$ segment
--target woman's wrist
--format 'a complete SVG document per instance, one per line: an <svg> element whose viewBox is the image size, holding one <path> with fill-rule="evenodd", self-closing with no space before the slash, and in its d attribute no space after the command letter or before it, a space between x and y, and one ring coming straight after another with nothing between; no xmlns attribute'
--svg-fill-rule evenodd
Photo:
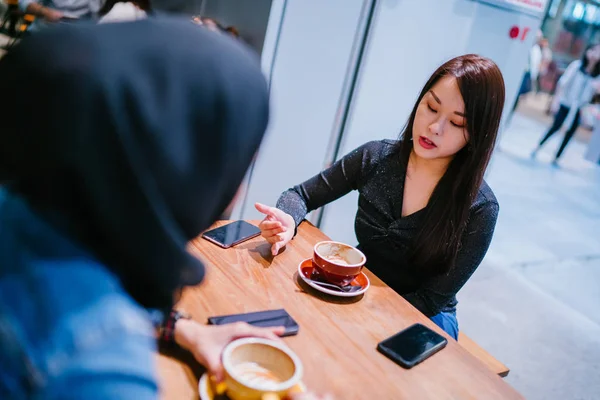
<svg viewBox="0 0 600 400"><path fill-rule="evenodd" d="M203 328L201 325L190 319L178 319L175 324L174 335L174 339L175 343L184 349L189 350L195 347L198 336L201 336L201 332Z"/></svg>

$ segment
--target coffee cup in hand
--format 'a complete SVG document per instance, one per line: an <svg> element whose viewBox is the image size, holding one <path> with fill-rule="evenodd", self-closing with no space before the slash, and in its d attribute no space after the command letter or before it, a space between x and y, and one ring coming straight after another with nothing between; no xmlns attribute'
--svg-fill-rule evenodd
<svg viewBox="0 0 600 400"><path fill-rule="evenodd" d="M225 373L225 382L227 389L227 395L234 400L261 400L282 399L289 395L291 391L296 390L301 381L303 368L298 356L282 343L260 338L243 338L230 343L223 351L222 360Z"/></svg>

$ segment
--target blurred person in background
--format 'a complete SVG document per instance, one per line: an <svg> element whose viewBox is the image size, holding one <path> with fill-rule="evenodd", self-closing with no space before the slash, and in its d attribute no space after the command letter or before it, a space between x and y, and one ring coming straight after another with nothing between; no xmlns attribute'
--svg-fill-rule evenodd
<svg viewBox="0 0 600 400"><path fill-rule="evenodd" d="M538 152L547 141L551 137L563 126L569 126L563 140L552 162L555 167L564 150L575 133L580 123L580 109L591 101L594 96L600 89L600 44L592 44L584 51L581 60L572 61L558 82L554 102L555 114L553 123L548 132L544 135L536 148L532 153L532 158L536 157Z"/></svg>
<svg viewBox="0 0 600 400"><path fill-rule="evenodd" d="M541 79L548 71L549 66L553 58L552 52L549 47L549 43L547 39L543 37L541 31L539 31L537 40L530 52L530 58L529 58L531 86L536 94L540 92L541 88L541 84L540 83Z"/></svg>
<svg viewBox="0 0 600 400"><path fill-rule="evenodd" d="M240 38L239 31L234 26L225 27L214 19L207 17L197 16L193 16L192 20L195 24L203 26L212 31L221 33L228 34L236 38Z"/></svg>
<svg viewBox="0 0 600 400"><path fill-rule="evenodd" d="M544 56L544 52L542 47L542 43L544 39L542 32L538 31L536 35L536 41L530 50L525 71L522 79L520 88L510 113L507 118L507 122L511 121L513 115L517 108L522 96L531 92L538 93L540 89L539 82L540 75L543 64Z"/></svg>
<svg viewBox="0 0 600 400"><path fill-rule="evenodd" d="M46 25L71 20L83 20L96 19L99 11L102 5L102 0L19 0L19 6L23 12L39 17L33 23L29 30L34 31L39 29Z"/></svg>
<svg viewBox="0 0 600 400"><path fill-rule="evenodd" d="M458 338L457 304L456 295L480 264L491 242L499 209L498 203L492 191L483 178L493 150L504 106L505 90L502 74L494 61L472 54L455 58L440 66L431 76L422 90L399 140L385 140L368 142L345 156L321 173L283 193L277 202L276 208L257 204L257 210L267 215L260 226L263 237L272 245L272 254L276 255L294 237L297 227L308 213L336 200L353 190L359 190L359 200L355 223L355 232L359 242L358 248L366 255L370 270L453 338ZM293 167L285 164L279 169Z"/></svg>
<svg viewBox="0 0 600 400"><path fill-rule="evenodd" d="M541 60L538 77L538 92L541 88L540 81L541 77L542 77L548 73L550 65L553 60L553 54L550 48L549 42L547 38L542 38L540 44L542 55Z"/></svg>
<svg viewBox="0 0 600 400"><path fill-rule="evenodd" d="M201 25L214 32L220 32L224 31L224 27L221 26L218 22L211 18L207 17L197 16L193 16L192 18L192 22L196 23L197 25Z"/></svg>
<svg viewBox="0 0 600 400"><path fill-rule="evenodd" d="M186 243L210 226L232 199L261 141L268 120L268 98L266 84L255 56L238 44L194 27L188 21L151 19L134 23L63 27L26 39L0 61L0 92L14 94L5 107L0 147L0 388L0 398L154 399L158 396L154 356L157 343L148 308L170 313L176 293L183 287L200 283L205 275L202 263L186 251ZM221 376L220 354L225 345L238 337L255 336L276 339L283 329L262 329L245 325L205 326L190 320L178 319L171 339L188 350L217 377Z"/></svg>
<svg viewBox="0 0 600 400"><path fill-rule="evenodd" d="M152 9L150 0L107 0L102 7L99 12L100 19L99 23L132 21L147 18L148 15L152 13Z"/></svg>
<svg viewBox="0 0 600 400"><path fill-rule="evenodd" d="M540 30L536 36L536 41L530 50L529 59L528 69L529 73L530 85L531 90L537 93L539 90L539 78L541 70L543 58L542 42L544 38Z"/></svg>

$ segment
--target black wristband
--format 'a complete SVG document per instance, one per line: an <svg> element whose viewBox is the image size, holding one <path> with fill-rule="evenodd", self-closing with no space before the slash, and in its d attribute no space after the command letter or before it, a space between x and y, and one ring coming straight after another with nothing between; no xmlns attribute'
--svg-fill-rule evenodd
<svg viewBox="0 0 600 400"><path fill-rule="evenodd" d="M168 317L165 320L161 328L160 333L160 339L166 343L173 344L175 343L175 328L176 322L180 319L191 319L191 316L185 313L175 310L171 310Z"/></svg>

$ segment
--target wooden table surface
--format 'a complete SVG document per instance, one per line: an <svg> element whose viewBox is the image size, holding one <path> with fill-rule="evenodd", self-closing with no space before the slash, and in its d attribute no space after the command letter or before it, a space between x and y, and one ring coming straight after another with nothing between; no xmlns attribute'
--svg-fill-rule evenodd
<svg viewBox="0 0 600 400"><path fill-rule="evenodd" d="M450 338L446 348L411 370L405 370L379 353L376 348L378 342L417 322L421 323L447 336L434 324L370 272L366 271L372 286L360 299L341 299L323 295L298 281L297 268L301 261L312 256L314 243L329 239L314 226L303 222L296 237L278 257L270 256L270 246L260 237L226 250L220 248L203 239L198 239L190 243L190 250L206 262L207 276L203 285L186 289L178 306L203 323L211 316L285 308L300 325L299 335L284 339L287 345L298 354L304 365L304 381L310 390L320 393L333 393L338 400L363 399L522 399L521 395ZM197 384L201 370L189 357L181 361L171 355L159 354L158 360L162 399L198 399Z"/></svg>

